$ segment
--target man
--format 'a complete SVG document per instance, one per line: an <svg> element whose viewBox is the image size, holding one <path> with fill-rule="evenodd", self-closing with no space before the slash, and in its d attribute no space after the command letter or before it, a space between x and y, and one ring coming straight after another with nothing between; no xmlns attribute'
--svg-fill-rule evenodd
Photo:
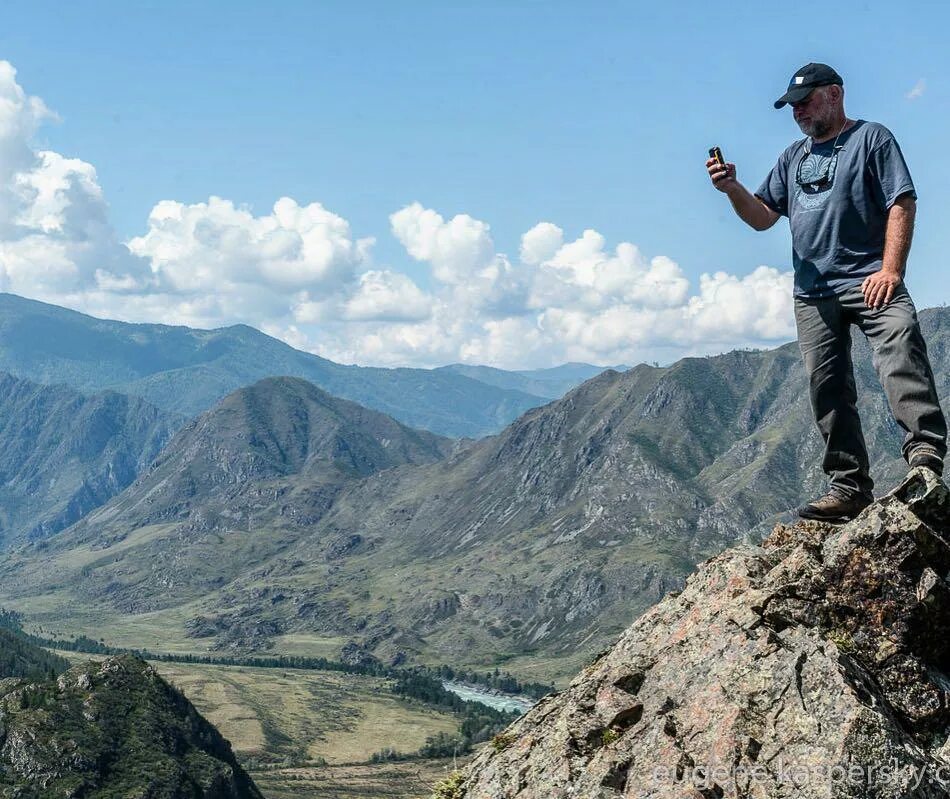
<svg viewBox="0 0 950 799"><path fill-rule="evenodd" d="M832 485L826 495L798 509L800 517L835 521L853 518L873 500L868 455L857 411L851 352L850 325L857 325L871 345L873 362L894 416L905 432L902 454L911 467L924 466L941 476L946 449L946 427L914 305L903 282L912 237L917 195L900 149L890 130L876 123L850 119L845 115L843 80L833 68L813 62L795 72L784 95L774 103L776 109L791 104L795 121L806 136L788 147L754 195L737 180L735 164L706 161L713 185L728 196L738 216L756 230L767 230L783 215L788 217L792 236L795 317L815 420L826 445L822 466Z"/></svg>

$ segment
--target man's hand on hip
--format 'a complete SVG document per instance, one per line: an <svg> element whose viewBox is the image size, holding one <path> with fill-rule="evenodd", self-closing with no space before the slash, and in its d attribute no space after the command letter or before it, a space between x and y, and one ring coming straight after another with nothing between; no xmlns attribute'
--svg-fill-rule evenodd
<svg viewBox="0 0 950 799"><path fill-rule="evenodd" d="M867 307L878 309L885 307L891 300L902 281L901 275L882 269L866 278L862 284L862 289Z"/></svg>

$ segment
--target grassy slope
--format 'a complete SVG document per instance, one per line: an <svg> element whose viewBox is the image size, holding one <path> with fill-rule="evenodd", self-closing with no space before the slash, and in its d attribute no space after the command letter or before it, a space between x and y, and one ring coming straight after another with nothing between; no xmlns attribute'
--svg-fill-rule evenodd
<svg viewBox="0 0 950 799"><path fill-rule="evenodd" d="M427 736L440 732L455 733L459 722L453 715L435 712L416 703L404 701L388 692L382 679L333 672L161 663L155 664L160 673L177 687L218 727L242 758L253 758L262 762L300 761L324 759L333 765L368 761L372 754L388 747L411 753L423 745Z"/></svg>

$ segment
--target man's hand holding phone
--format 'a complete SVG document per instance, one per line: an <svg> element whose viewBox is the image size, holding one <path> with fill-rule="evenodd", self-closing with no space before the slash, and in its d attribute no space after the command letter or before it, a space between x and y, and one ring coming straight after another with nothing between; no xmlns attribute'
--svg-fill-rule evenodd
<svg viewBox="0 0 950 799"><path fill-rule="evenodd" d="M716 189L723 192L729 192L737 183L736 172L736 168L735 164L725 162L719 147L710 148L710 157L706 163L707 169L713 184Z"/></svg>

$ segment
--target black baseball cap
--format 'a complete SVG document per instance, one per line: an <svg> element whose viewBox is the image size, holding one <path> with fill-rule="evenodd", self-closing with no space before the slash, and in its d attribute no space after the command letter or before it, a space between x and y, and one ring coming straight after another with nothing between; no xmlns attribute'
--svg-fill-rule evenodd
<svg viewBox="0 0 950 799"><path fill-rule="evenodd" d="M786 93L773 104L777 110L789 103L797 102L806 98L814 88L826 85L843 85L843 79L833 68L825 64L817 63L809 63L795 72L790 81Z"/></svg>

